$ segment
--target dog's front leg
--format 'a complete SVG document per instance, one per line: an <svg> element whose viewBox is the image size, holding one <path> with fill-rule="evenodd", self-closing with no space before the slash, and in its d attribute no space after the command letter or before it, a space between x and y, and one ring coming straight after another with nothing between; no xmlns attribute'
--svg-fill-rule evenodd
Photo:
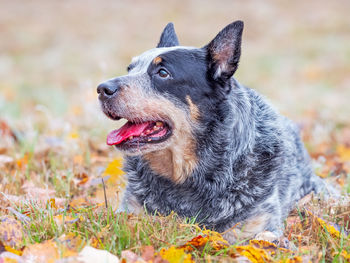
<svg viewBox="0 0 350 263"><path fill-rule="evenodd" d="M283 235L282 226L280 223L280 218L273 214L269 213L261 213L251 217L245 221L238 224L236 227L224 232L223 236L230 244L234 244L239 240L247 240L253 238L255 238L258 234L267 230L275 237L273 238L277 240Z"/></svg>
<svg viewBox="0 0 350 263"><path fill-rule="evenodd" d="M137 214L144 212L143 206L139 203L134 195L133 196L127 188L124 193L122 201L119 207L116 212L123 212Z"/></svg>

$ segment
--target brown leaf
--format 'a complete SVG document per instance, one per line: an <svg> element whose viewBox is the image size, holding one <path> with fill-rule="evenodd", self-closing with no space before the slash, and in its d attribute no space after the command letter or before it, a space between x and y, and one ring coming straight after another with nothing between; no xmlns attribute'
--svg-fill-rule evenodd
<svg viewBox="0 0 350 263"><path fill-rule="evenodd" d="M142 253L141 256L145 261L149 261L154 259L154 257L155 251L153 246L145 246L141 248Z"/></svg>
<svg viewBox="0 0 350 263"><path fill-rule="evenodd" d="M139 257L139 256L135 254L135 253L130 250L125 250L121 252L121 257L127 261L129 263L133 263L137 261L138 261Z"/></svg>
<svg viewBox="0 0 350 263"><path fill-rule="evenodd" d="M41 243L37 243L35 244L29 245L24 249L23 254L24 259L28 261L35 262L53 262L61 258L74 257L78 255L78 252L85 243L83 241L80 237L72 233L68 233L61 236L55 240L53 239L45 241Z"/></svg>

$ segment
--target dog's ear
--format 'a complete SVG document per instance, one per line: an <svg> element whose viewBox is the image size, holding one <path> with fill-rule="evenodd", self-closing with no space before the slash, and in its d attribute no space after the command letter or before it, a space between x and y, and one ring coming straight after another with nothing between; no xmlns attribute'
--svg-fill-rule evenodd
<svg viewBox="0 0 350 263"><path fill-rule="evenodd" d="M179 42L176 34L175 31L173 23L172 24L171 22L167 24L162 33L160 39L159 44L158 42L157 48L164 47L169 47L178 46L179 44Z"/></svg>
<svg viewBox="0 0 350 263"><path fill-rule="evenodd" d="M241 41L244 24L242 21L235 21L227 26L221 31L218 34L205 48L207 49L208 73L209 77L220 83L224 84L235 72L238 66L239 61L241 53Z"/></svg>

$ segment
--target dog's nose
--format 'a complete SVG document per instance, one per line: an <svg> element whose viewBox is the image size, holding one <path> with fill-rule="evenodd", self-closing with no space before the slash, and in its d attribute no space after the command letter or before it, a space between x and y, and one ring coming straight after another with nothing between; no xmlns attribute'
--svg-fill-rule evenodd
<svg viewBox="0 0 350 263"><path fill-rule="evenodd" d="M97 93L104 97L109 97L113 95L118 89L118 84L114 82L108 81L107 81L98 85L97 89Z"/></svg>

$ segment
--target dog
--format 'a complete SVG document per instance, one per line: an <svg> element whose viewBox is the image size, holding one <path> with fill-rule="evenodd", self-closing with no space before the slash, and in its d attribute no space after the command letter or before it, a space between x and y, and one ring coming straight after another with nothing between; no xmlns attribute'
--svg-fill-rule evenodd
<svg viewBox="0 0 350 263"><path fill-rule="evenodd" d="M238 237L249 238L263 231L269 231L280 237L283 233L283 221L299 199L313 191L319 193L326 190L324 181L313 173L310 163L310 158L302 143L297 126L293 122L279 114L264 98L255 91L240 84L233 76L238 66L241 53L241 39L244 25L242 21L235 21L227 26L208 44L201 48L180 46L172 22L163 29L158 46L132 59L127 75L108 80L100 84L97 89L102 110L112 120L126 119L127 123L119 129L107 134L107 145L113 145L125 155L124 167L128 180L120 210L138 214L145 209L149 212L158 212L165 215L175 211L179 216L196 218L197 222L206 227L221 232L235 229L234 234L228 234L227 239L234 240Z"/></svg>

